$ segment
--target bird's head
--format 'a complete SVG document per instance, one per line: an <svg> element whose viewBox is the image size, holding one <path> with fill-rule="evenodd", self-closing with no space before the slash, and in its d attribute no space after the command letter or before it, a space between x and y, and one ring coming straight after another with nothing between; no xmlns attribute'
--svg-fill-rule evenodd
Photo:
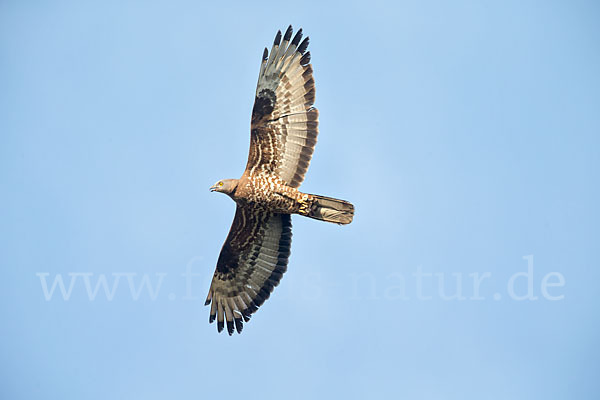
<svg viewBox="0 0 600 400"><path fill-rule="evenodd" d="M211 192L215 191L217 192L221 192L230 195L234 192L236 188L238 183L238 179L225 179L219 181L213 185L210 189Z"/></svg>

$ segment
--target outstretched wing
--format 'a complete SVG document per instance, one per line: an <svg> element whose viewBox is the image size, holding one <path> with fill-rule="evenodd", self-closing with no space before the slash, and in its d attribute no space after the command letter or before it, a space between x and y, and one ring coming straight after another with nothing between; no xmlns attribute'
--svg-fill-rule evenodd
<svg viewBox="0 0 600 400"><path fill-rule="evenodd" d="M291 187L298 187L303 180L311 159L318 135L318 110L313 106L315 99L315 88L309 51L305 53L309 40L308 36L300 43L302 36L302 29L298 31L292 40L292 28L290 25L281 41L281 31L277 33L270 56L265 48L259 75L255 101L252 113L250 150L246 171L249 175L267 174L279 177Z"/></svg>
<svg viewBox="0 0 600 400"><path fill-rule="evenodd" d="M218 332L222 331L226 322L229 335L233 334L234 326L239 334L243 327L242 319L247 322L252 314L260 307L279 283L287 267L291 244L291 216L287 214L279 214L261 210L238 206L231 229L221 251L205 305L212 303L208 322L212 323L216 318Z"/></svg>

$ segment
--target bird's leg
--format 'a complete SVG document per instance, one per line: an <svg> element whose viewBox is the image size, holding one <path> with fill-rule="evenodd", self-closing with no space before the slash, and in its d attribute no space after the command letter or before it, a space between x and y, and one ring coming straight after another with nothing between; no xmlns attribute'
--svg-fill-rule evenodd
<svg viewBox="0 0 600 400"><path fill-rule="evenodd" d="M298 213L305 216L309 214L311 209L312 200L310 195L303 193L298 192L297 200L296 200L300 207Z"/></svg>

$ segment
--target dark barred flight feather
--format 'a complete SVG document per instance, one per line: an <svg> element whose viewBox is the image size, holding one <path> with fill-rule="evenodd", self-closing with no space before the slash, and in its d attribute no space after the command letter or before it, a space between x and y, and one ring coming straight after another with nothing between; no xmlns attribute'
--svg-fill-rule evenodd
<svg viewBox="0 0 600 400"><path fill-rule="evenodd" d="M305 52L308 46L309 42L309 37L307 36L302 42L298 48L297 51L302 54Z"/></svg>
<svg viewBox="0 0 600 400"><path fill-rule="evenodd" d="M292 25L289 25L285 33L284 37L284 41L289 41L292 35L293 31Z"/></svg>
<svg viewBox="0 0 600 400"><path fill-rule="evenodd" d="M311 59L311 55L310 52L306 52L302 57L300 60L300 65L305 66L309 64Z"/></svg>
<svg viewBox="0 0 600 400"><path fill-rule="evenodd" d="M297 46L300 41L302 37L302 29L299 29L293 39L292 42L293 45Z"/></svg>
<svg viewBox="0 0 600 400"><path fill-rule="evenodd" d="M274 40L274 45L279 45L281 40L281 35L282 37L281 31L279 30L276 35L275 39Z"/></svg>
<svg viewBox="0 0 600 400"><path fill-rule="evenodd" d="M226 327L229 335L242 332L243 326L269 297L286 272L291 250L292 227L291 213L340 224L351 223L354 209L351 203L321 196L303 194L297 191L309 166L318 136L318 110L314 107L315 95L315 83L312 75L311 56L307 50L309 38L302 39L302 28L294 36L291 24L283 34L278 30L270 52L265 48L262 57L251 120L251 141L246 169L242 177L227 187L222 182L211 189L224 192L237 202L234 220L220 253L205 305L210 305L209 322L217 321L217 329L220 333ZM276 207L277 201L288 201L286 208ZM274 190L282 190L284 194L275 194Z"/></svg>

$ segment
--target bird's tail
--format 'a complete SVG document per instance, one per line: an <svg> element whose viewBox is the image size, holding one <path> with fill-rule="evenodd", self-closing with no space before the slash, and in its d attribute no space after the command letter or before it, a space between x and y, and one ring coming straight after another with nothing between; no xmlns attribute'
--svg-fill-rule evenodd
<svg viewBox="0 0 600 400"><path fill-rule="evenodd" d="M312 195L314 199L311 205L310 209L306 215L311 218L339 224L348 224L352 222L354 214L354 206L349 202L343 200L317 195Z"/></svg>

